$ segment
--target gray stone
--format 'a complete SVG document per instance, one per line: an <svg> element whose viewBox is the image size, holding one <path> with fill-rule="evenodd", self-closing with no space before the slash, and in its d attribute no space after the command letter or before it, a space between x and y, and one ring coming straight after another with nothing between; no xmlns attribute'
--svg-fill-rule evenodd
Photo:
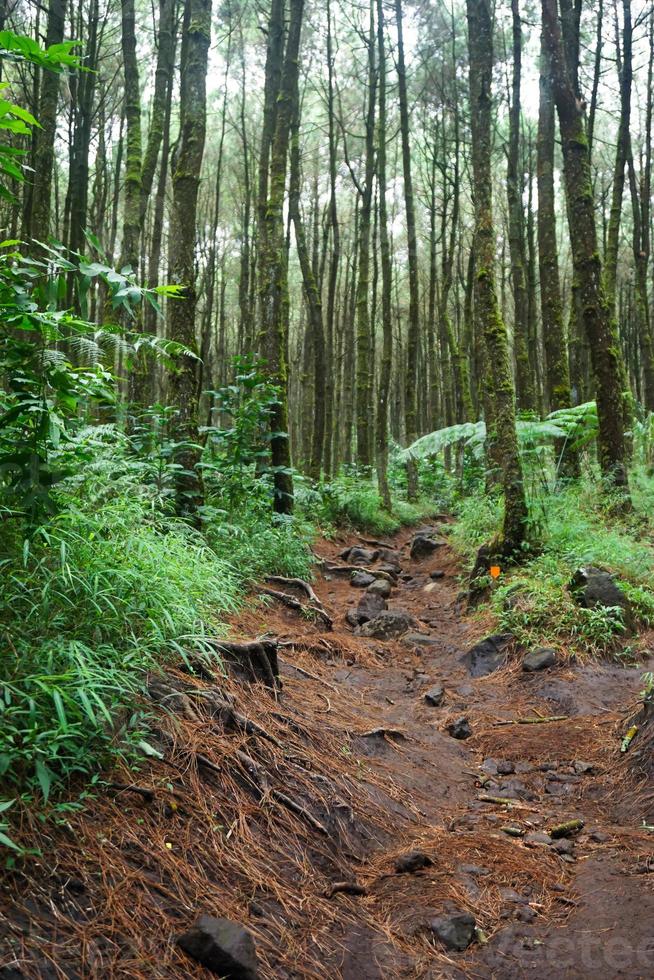
<svg viewBox="0 0 654 980"><path fill-rule="evenodd" d="M519 908L516 912L515 918L524 923L529 923L533 922L537 915L536 911L528 905Z"/></svg>
<svg viewBox="0 0 654 980"><path fill-rule="evenodd" d="M442 641L439 638L418 632L411 632L405 634L402 638L402 644L414 646L435 646L440 645Z"/></svg>
<svg viewBox="0 0 654 980"><path fill-rule="evenodd" d="M362 620L360 620L358 611L354 609L349 609L345 615L345 620L351 627L356 628L361 624Z"/></svg>
<svg viewBox="0 0 654 980"><path fill-rule="evenodd" d="M417 628L418 624L411 614L402 610L387 610L382 612L373 619L359 627L357 631L358 635L372 637L380 639L396 639L411 630Z"/></svg>
<svg viewBox="0 0 654 980"><path fill-rule="evenodd" d="M528 899L510 887L503 887L498 890L502 901L518 904L528 904Z"/></svg>
<svg viewBox="0 0 654 980"><path fill-rule="evenodd" d="M497 763L497 773L500 775L512 775L515 771L515 766L511 761L507 760L499 760Z"/></svg>
<svg viewBox="0 0 654 980"><path fill-rule="evenodd" d="M506 649L514 638L512 634L495 634L485 638L473 646L463 657L463 661L467 666L470 673L473 677L480 677L488 675L503 666L506 661Z"/></svg>
<svg viewBox="0 0 654 980"><path fill-rule="evenodd" d="M523 671L530 672L543 670L556 665L556 651L550 648L539 647L528 652L523 659L522 666Z"/></svg>
<svg viewBox="0 0 654 980"><path fill-rule="evenodd" d="M523 841L527 844L538 845L548 845L552 844L552 839L549 834L548 834L543 831L534 831L526 834Z"/></svg>
<svg viewBox="0 0 654 980"><path fill-rule="evenodd" d="M367 572L358 571L352 573L350 581L351 586L358 588L367 588L375 582L375 576Z"/></svg>
<svg viewBox="0 0 654 980"><path fill-rule="evenodd" d="M426 534L416 534L413 539L411 544L410 555L411 559L415 561L421 560L431 554L436 550L444 545L444 541L438 541Z"/></svg>
<svg viewBox="0 0 654 980"><path fill-rule="evenodd" d="M395 862L394 868L397 873L412 873L432 865L432 860L426 853L419 851L411 851L398 857Z"/></svg>
<svg viewBox="0 0 654 980"><path fill-rule="evenodd" d="M471 864L463 864L459 866L459 870L464 873L476 876L486 876L490 874L490 869L482 866Z"/></svg>
<svg viewBox="0 0 654 980"><path fill-rule="evenodd" d="M368 592L367 590L360 600L357 607L358 625L361 625L373 619L388 608L385 600L381 595Z"/></svg>
<svg viewBox="0 0 654 980"><path fill-rule="evenodd" d="M462 716L447 725L447 730L451 737L459 740L463 740L468 738L473 734L467 717Z"/></svg>
<svg viewBox="0 0 654 980"><path fill-rule="evenodd" d="M577 569L572 578L569 587L579 605L586 608L594 608L598 606L611 607L621 607L627 614L630 610L630 604L624 593L615 582L613 575L605 570L592 566L586 566Z"/></svg>
<svg viewBox="0 0 654 980"><path fill-rule="evenodd" d="M355 546L346 549L340 553L340 557L348 561L352 564L370 564L378 558L379 550L372 550Z"/></svg>
<svg viewBox="0 0 654 980"><path fill-rule="evenodd" d="M367 593L378 595L385 599L389 598L391 594L392 588L391 583L384 579L380 578L374 580L367 588Z"/></svg>
<svg viewBox="0 0 654 980"><path fill-rule="evenodd" d="M427 704L434 707L437 707L441 705L444 697L444 690L441 684L437 684L424 693L424 699Z"/></svg>
<svg viewBox="0 0 654 980"><path fill-rule="evenodd" d="M592 774L594 770L593 764L578 760L574 760L573 767L576 773L581 775Z"/></svg>
<svg viewBox="0 0 654 980"><path fill-rule="evenodd" d="M256 951L252 936L243 926L230 920L204 914L199 916L187 932L177 938L177 944L192 958L217 975L230 980L256 980L260 977Z"/></svg>
<svg viewBox="0 0 654 980"><path fill-rule="evenodd" d="M570 856L574 854L575 846L573 840L562 838L552 842L552 850L562 855L566 855Z"/></svg>
<svg viewBox="0 0 654 980"><path fill-rule="evenodd" d="M400 565L392 563L384 563L377 566L374 573L382 573L389 576L393 582L397 582L400 571Z"/></svg>
<svg viewBox="0 0 654 980"><path fill-rule="evenodd" d="M377 560L393 566L399 569L401 562L401 556L398 551L390 548L383 547L378 550Z"/></svg>
<svg viewBox="0 0 654 980"><path fill-rule="evenodd" d="M458 912L453 914L434 919L430 924L430 928L448 949L462 951L468 948L474 940L476 924L474 916L467 912Z"/></svg>

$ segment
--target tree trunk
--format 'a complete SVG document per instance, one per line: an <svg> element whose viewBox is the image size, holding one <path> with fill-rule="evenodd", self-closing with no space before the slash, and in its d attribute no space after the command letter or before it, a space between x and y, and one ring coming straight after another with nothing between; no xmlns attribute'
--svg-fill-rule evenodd
<svg viewBox="0 0 654 980"><path fill-rule="evenodd" d="M139 221L141 230L144 226L146 213L153 185L157 164L166 126L167 99L174 67L175 40L174 36L176 0L159 0L158 48L154 90L151 109L151 115L141 174Z"/></svg>
<svg viewBox="0 0 654 980"><path fill-rule="evenodd" d="M50 217L52 193L52 182L54 162L54 146L57 123L57 114L59 91L59 73L45 70L42 75L37 113L37 117L41 128L34 130L34 175L31 196L31 206L26 213L23 233L26 238L35 237L45 242L50 234ZM47 21L46 46L61 43L64 37L66 0L50 0Z"/></svg>
<svg viewBox="0 0 654 980"><path fill-rule="evenodd" d="M299 128L300 124L300 104L296 76L293 94L293 118L291 138L289 200L289 214L294 226L297 252L302 274L304 291L309 321L309 329L313 358L313 403L312 438L308 473L312 480L319 480L322 460L325 419L325 350L321 295L316 281L315 264L312 264L300 208L300 188L301 184ZM318 209L316 200L314 204L316 214Z"/></svg>
<svg viewBox="0 0 654 980"><path fill-rule="evenodd" d="M472 159L475 194L475 240L477 313L485 341L489 379L489 396L494 417L494 426L502 459L502 483L504 494L504 518L502 536L490 550L507 556L516 554L525 538L527 511L517 437L513 386L506 329L498 308L494 274L496 243L492 213L491 126L492 107L491 96L493 53L492 26L488 0L467 0L468 38L470 65L470 95L472 142Z"/></svg>
<svg viewBox="0 0 654 980"><path fill-rule="evenodd" d="M610 309L602 283L602 264L598 250L589 156L582 105L576 94L573 79L565 60L563 43L557 15L556 0L542 0L543 28L551 64L554 95L558 114L564 162L564 173L574 271L578 287L585 331L588 340L597 389L597 407L599 423L598 452L602 473L609 483L628 492L627 455L623 422L624 413L621 360L617 339L612 326Z"/></svg>
<svg viewBox="0 0 654 980"><path fill-rule="evenodd" d="M375 60L374 3L370 0L370 24L367 42L368 60L368 74L367 107L365 127L365 173L364 184L360 191L361 199L359 222L358 274L356 299L357 343L356 376L356 410L357 462L364 472L369 473L372 465L373 405L372 399L374 370L369 303L370 283L370 244L375 156L374 138L375 134L376 70Z"/></svg>
<svg viewBox="0 0 654 980"><path fill-rule="evenodd" d="M513 69L512 92L509 116L509 137L507 179L508 218L509 226L509 245L514 306L514 354L516 369L516 396L518 408L533 411L535 407L535 395L529 353L528 322L528 300L526 282L526 265L523 200L523 180L520 173L521 84L522 34L519 5L519 0L512 0Z"/></svg>
<svg viewBox="0 0 654 980"><path fill-rule="evenodd" d="M172 163L173 207L171 221L170 266L172 280L183 287L182 295L169 304L170 338L197 352L195 317L197 300L195 263L197 202L206 131L206 83L211 30L211 0L185 0L180 73L180 128ZM197 384L196 379L197 361L190 354L179 357L170 378L171 400L178 410L177 433L180 446L175 460L182 466L177 485L178 508L181 512L194 513L201 502L201 482L196 468L199 461Z"/></svg>
<svg viewBox="0 0 654 980"><path fill-rule="evenodd" d="M136 47L135 19L134 0L122 0L122 51L124 68L125 104L126 141L122 241L120 266L130 265L135 272L138 267L140 228L141 177L142 159L141 128L141 108L139 74Z"/></svg>
<svg viewBox="0 0 654 980"><path fill-rule="evenodd" d="M293 482L290 470L291 460L288 433L287 402L288 289L287 254L283 211L287 170L289 139L299 68L298 64L304 0L291 0L289 29L279 88L274 103L276 107L274 133L271 149L267 202L264 207L264 220L260 228L260 283L261 339L269 374L279 388L279 398L271 415L271 455L274 484L274 509L280 513L291 513L293 508ZM277 0L272 1L269 42L280 26L272 20L277 14ZM266 63L266 78L278 76L278 65ZM282 52L274 49L274 57ZM283 20L283 9L279 14Z"/></svg>
<svg viewBox="0 0 654 980"><path fill-rule="evenodd" d="M335 129L334 94L334 62L332 29L331 0L327 0L327 57L328 79L327 105L328 117L329 157L329 186L330 190L328 218L332 239L327 292L326 345L326 367L324 462L325 475L329 477L332 472L332 456L334 415L333 411L335 391L334 379L335 363L334 351L335 337L335 314L337 287L341 251L336 189L337 179L337 139Z"/></svg>
<svg viewBox="0 0 654 980"><path fill-rule="evenodd" d="M629 150L628 161L633 221L632 242L634 260L636 293L636 302L641 359L644 377L644 401L647 411L654 411L654 339L652 335L652 324L647 282L647 278L651 249L651 209L652 129L654 70L654 17L650 17L649 33L649 55L646 91L647 95L644 142L644 160L641 164L640 182L637 180L631 146Z"/></svg>
<svg viewBox="0 0 654 980"><path fill-rule="evenodd" d="M565 334L559 271L556 230L556 208L554 183L555 109L553 98L549 54L543 31L541 37L540 94L537 143L538 239L541 309L546 366L547 398L549 412L571 407L571 397L568 355ZM556 451L566 475L574 475L579 466L576 455L568 452L561 458L565 446L559 446Z"/></svg>
<svg viewBox="0 0 654 980"><path fill-rule="evenodd" d="M392 340L391 267L386 196L387 187L386 142L387 111L386 106L386 59L384 25L383 0L377 0L377 22L379 81L378 170L379 202L379 234L382 288L382 319L383 341L377 403L376 434L376 464L378 485L383 504L389 511L391 507L391 498L388 480L388 408L392 363Z"/></svg>
<svg viewBox="0 0 654 980"><path fill-rule="evenodd" d="M402 152L402 163L407 231L407 256L409 275L409 320L407 340L407 360L405 380L405 409L407 442L411 443L417 438L417 378L419 335L419 286L416 223L411 163L410 132L405 60L404 54L402 0L395 0L395 11L397 30L397 66ZM417 470L415 465L408 465L408 494L410 499L417 497Z"/></svg>

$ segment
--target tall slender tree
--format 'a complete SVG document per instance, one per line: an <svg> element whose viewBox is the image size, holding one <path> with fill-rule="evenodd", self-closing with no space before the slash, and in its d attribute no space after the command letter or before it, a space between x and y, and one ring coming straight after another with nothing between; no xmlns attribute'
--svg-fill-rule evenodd
<svg viewBox="0 0 654 980"><path fill-rule="evenodd" d="M298 63L304 6L304 0L291 0L288 36L280 76L277 64L267 65L266 73L280 78L278 92L274 102L274 124L270 156L269 180L264 181L267 187L267 202L260 229L260 281L261 339L269 374L279 387L279 397L271 414L271 456L275 489L274 506L278 513L290 513L293 508L293 483L290 467L291 460L288 433L287 393L288 291L287 247L284 224L284 206L290 132L293 114L299 67ZM272 0L270 34L278 30L277 0ZM282 50L274 49L273 55L276 59Z"/></svg>
<svg viewBox="0 0 654 980"><path fill-rule="evenodd" d="M558 115L564 162L564 176L573 261L585 331L589 343L595 382L599 425L598 452L602 472L610 484L628 491L627 452L624 428L624 397L620 351L613 326L610 307L604 288L595 221L594 197L583 105L577 94L575 79L577 70L566 57L556 0L542 0L543 31L550 58L554 95Z"/></svg>
<svg viewBox="0 0 654 980"><path fill-rule="evenodd" d="M514 355L516 367L516 392L518 408L530 410L535 409L535 393L529 353L528 320L528 296L527 292L523 197L524 185L521 173L521 99L522 55L522 29L519 0L511 0L512 20L512 38L513 74L509 118L509 135L507 181L509 244L514 310Z"/></svg>
<svg viewBox="0 0 654 980"><path fill-rule="evenodd" d="M388 417L393 348L392 325L392 277L386 196L387 192L387 122L386 89L387 81L385 27L383 0L377 0L377 26L379 86L378 151L379 220L379 234L382 288L382 325L383 339L378 389L375 446L376 450L376 467L379 491L385 507L390 510L391 498L388 480Z"/></svg>
<svg viewBox="0 0 654 980"><path fill-rule="evenodd" d="M405 382L405 413L407 442L412 443L418 434L417 420L418 356L420 328L419 285L416 222L411 160L410 127L405 56L404 49L402 0L395 0L395 15L397 31L397 66L403 177L407 236L407 257L409 276L409 319L407 339L407 360ZM408 491L410 499L417 495L417 469L411 462L408 467L409 486Z"/></svg>
<svg viewBox="0 0 654 980"><path fill-rule="evenodd" d="M372 465L373 407L372 399L373 385L372 331L370 313L370 258L375 162L375 114L377 81L374 0L369 0L369 28L366 42L368 63L365 126L365 170L363 183L357 181L360 203L358 253L358 272L356 296L356 403L357 463L365 471L369 471Z"/></svg>
<svg viewBox="0 0 654 980"><path fill-rule="evenodd" d="M42 78L37 112L40 128L34 130L34 172L33 185L29 188L30 194L25 212L23 235L26 237L34 236L45 241L51 232L51 215L54 150L57 122L57 110L59 95L59 75L55 72L45 71ZM63 42L66 11L66 0L49 0L46 34L46 46Z"/></svg>
<svg viewBox="0 0 654 980"><path fill-rule="evenodd" d="M541 30L539 110L537 143L538 233L541 314L546 368L547 403L550 411L568 408L571 404L571 392L558 259L554 178L555 114L549 53L544 34ZM565 455L567 473L572 474L575 470L575 462L568 451ZM559 456L564 450L563 444L559 449Z"/></svg>
<svg viewBox="0 0 654 980"><path fill-rule="evenodd" d="M499 310L495 286L496 243L493 219L492 192L492 95L493 31L489 0L467 0L470 96L475 219L476 297L477 313L486 348L488 396L492 406L494 435L502 454L502 486L504 494L504 518L501 538L493 544L491 551L508 556L516 554L525 538L527 510L516 429L515 400L506 328Z"/></svg>
<svg viewBox="0 0 654 980"><path fill-rule="evenodd" d="M197 360L193 355L198 349L195 320L197 302L195 253L198 195L206 132L206 83L211 32L211 0L185 0L180 67L180 129L172 160L173 207L171 220L170 265L172 280L183 287L182 295L169 304L169 325L171 338L187 347L190 353L180 357L170 379L170 396L178 411L177 432L180 445L176 460L182 465L178 481L178 499L180 510L194 512L201 499L201 483L197 470L199 460L198 439L198 419Z"/></svg>

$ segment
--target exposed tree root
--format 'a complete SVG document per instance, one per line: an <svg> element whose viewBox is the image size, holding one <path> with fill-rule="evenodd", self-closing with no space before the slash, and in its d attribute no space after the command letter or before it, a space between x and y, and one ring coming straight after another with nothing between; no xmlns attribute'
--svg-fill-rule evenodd
<svg viewBox="0 0 654 980"><path fill-rule="evenodd" d="M339 893L357 896L366 896L369 890L364 886L352 881L339 881L331 884L325 892L325 897L330 898Z"/></svg>
<svg viewBox="0 0 654 980"><path fill-rule="evenodd" d="M257 588L258 593L275 599L288 607L305 615L309 615L321 619L324 623L327 629L331 630L333 626L333 620L321 606L316 606L312 604L303 605L295 596L259 585Z"/></svg>

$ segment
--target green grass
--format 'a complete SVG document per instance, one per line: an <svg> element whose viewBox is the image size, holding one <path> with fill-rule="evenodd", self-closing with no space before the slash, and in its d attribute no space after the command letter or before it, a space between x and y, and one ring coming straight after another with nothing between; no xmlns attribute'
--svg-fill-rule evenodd
<svg viewBox="0 0 654 980"><path fill-rule="evenodd" d="M0 662L0 785L8 795L30 794L47 801L53 784L65 784L72 776L87 779L114 759L146 750L148 721L141 706L146 673L189 658L189 654L217 658L206 639L223 631L225 618L239 607L249 582L266 573L310 575L312 528L306 521L275 519L256 504L228 517L210 514L203 535L153 504L151 487L141 482L142 474L130 472L112 446L103 465L96 460L85 477L76 476L60 488L61 512L28 536L20 518L6 519L0 565L4 582L0 601L0 634L6 651Z"/></svg>
<svg viewBox="0 0 654 980"><path fill-rule="evenodd" d="M0 669L0 772L5 783L21 789L38 787L46 798L51 784L59 776L93 772L105 757L122 753L143 735L143 716L134 708L147 671L181 656L184 649L203 649L202 637L217 633L222 617L237 607L241 578L236 568L209 548L199 535L171 517L153 518L139 501L121 497L90 514L78 509L66 511L22 544L18 540L3 562L4 589L0 602L0 630L12 655L3 657Z"/></svg>
<svg viewBox="0 0 654 980"><path fill-rule="evenodd" d="M592 564L612 572L632 603L637 618L644 624L654 623L654 552L638 516L619 521L611 510L610 503L601 497L597 484L589 480L531 503L533 548L518 567L505 569L499 585L493 589L490 600L500 628L514 633L522 645L548 644L576 654L604 655L616 651L626 634L621 612L615 609L581 609L575 602L567 587L573 573L579 566ZM460 552L471 559L480 544L491 539L501 523L501 506L496 499L481 495L461 502L458 509L459 521L453 531L452 540ZM652 488L646 486L639 492L647 500Z"/></svg>
<svg viewBox="0 0 654 980"><path fill-rule="evenodd" d="M405 524L418 523L435 510L435 503L394 501L392 514L383 509L374 484L343 476L314 491L300 481L296 517L279 517L271 514L269 486L252 472L250 489L228 510L221 494L210 488L201 534L172 514L173 472L131 452L125 439L112 427L83 430L73 448L88 459L55 489L60 511L36 530L16 515L6 515L0 562L4 584L0 600L0 633L6 652L0 663L0 786L7 797L22 797L38 807L66 789L73 777L83 787L116 758L135 760L137 753L148 753L146 700L142 697L147 674L198 655L215 658L207 638L220 634L227 616L238 608L250 584L268 573L308 578L312 568L311 544L317 527L344 526L375 534L391 534Z"/></svg>
<svg viewBox="0 0 654 980"><path fill-rule="evenodd" d="M384 509L375 485L352 476L341 476L322 486L318 492L300 498L306 511L323 527L331 525L338 527L347 527L371 534L382 535L393 534L403 526L417 524L426 519L437 510L433 501L422 500L414 504L395 497L391 513Z"/></svg>

